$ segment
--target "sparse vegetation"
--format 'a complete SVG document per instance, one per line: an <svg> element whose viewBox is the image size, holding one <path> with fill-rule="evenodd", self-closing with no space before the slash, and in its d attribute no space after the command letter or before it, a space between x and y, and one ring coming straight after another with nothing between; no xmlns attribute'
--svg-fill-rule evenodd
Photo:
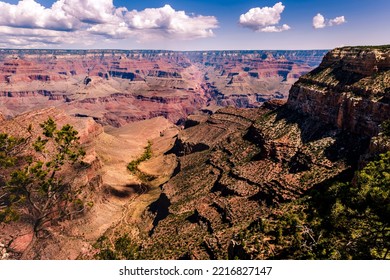
<svg viewBox="0 0 390 280"><path fill-rule="evenodd" d="M132 161L128 164L127 168L130 172L138 177L141 181L146 182L150 182L156 179L157 177L153 175L147 174L139 170L138 167L140 163L149 159L152 157L152 143L153 142L149 141L146 147L144 147L144 153L137 159Z"/></svg>
<svg viewBox="0 0 390 280"><path fill-rule="evenodd" d="M298 259L390 259L390 214L389 210L390 200L390 152L387 152L374 161L368 163L366 167L357 173L353 181L344 183L335 182L322 189L315 189L307 196L299 200L282 205L279 210L262 220L257 224L236 237L236 241L244 247L245 252L252 252L247 255L243 254L230 256L232 258L248 258L249 256L259 258L283 259L287 258Z"/></svg>
<svg viewBox="0 0 390 280"><path fill-rule="evenodd" d="M58 129L53 119L49 119L41 124L42 134L34 140L31 124L26 132L30 135L26 138L16 138L3 133L0 137L0 165L2 169L0 176L0 222L10 222L18 219L23 215L27 215L32 224L35 238L38 237L38 233L54 222L84 211L84 202L79 196L81 190L72 188L64 178L63 171L77 162L85 153L80 147L78 143L77 131L72 126L68 124Z"/></svg>
<svg viewBox="0 0 390 280"><path fill-rule="evenodd" d="M138 166L140 163L149 159L152 157L152 148L151 150L152 144L149 140L147 145L144 149L144 153L137 159L132 161L128 164L127 168L130 172L134 174L138 170Z"/></svg>
<svg viewBox="0 0 390 280"><path fill-rule="evenodd" d="M390 120L387 120L383 122L380 127L381 128L381 132L382 132L384 136L390 137Z"/></svg>
<svg viewBox="0 0 390 280"><path fill-rule="evenodd" d="M368 45L366 46L360 46L344 47L347 48L363 49L372 50L376 50L374 49L381 50L385 50L390 49L390 45L378 45L380 46L372 45Z"/></svg>
<svg viewBox="0 0 390 280"><path fill-rule="evenodd" d="M119 236L111 243L110 239L103 235L97 241L94 245L94 248L100 251L94 255L94 259L107 260L133 260L138 258L139 250L139 246L131 240L127 233Z"/></svg>

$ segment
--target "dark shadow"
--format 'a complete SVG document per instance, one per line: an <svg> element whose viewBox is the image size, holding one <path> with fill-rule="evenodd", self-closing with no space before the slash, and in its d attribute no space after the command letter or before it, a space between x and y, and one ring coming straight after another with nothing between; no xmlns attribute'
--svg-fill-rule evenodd
<svg viewBox="0 0 390 280"><path fill-rule="evenodd" d="M175 177L181 170L181 163L180 159L177 159L177 164L171 176L171 178Z"/></svg>
<svg viewBox="0 0 390 280"><path fill-rule="evenodd" d="M276 73L283 78L282 81L282 82L287 81L287 77L290 72L290 70L280 70Z"/></svg>
<svg viewBox="0 0 390 280"><path fill-rule="evenodd" d="M336 79L340 83L339 85L343 86L347 85L351 85L361 80L363 78L368 76L358 73L343 70L341 67L336 67L338 68L334 68L331 73Z"/></svg>
<svg viewBox="0 0 390 280"><path fill-rule="evenodd" d="M353 134L343 132L339 133L335 139L335 142L324 151L325 155L329 160L333 162L344 159L348 165L352 166L352 167L356 168L360 157L367 149L369 145L370 139L367 137L357 136Z"/></svg>
<svg viewBox="0 0 390 280"><path fill-rule="evenodd" d="M185 142L183 143L181 139L177 138L176 139L174 145L169 151L165 152L165 155L170 154L174 154L177 156L181 156L188 155L193 153L200 152L210 149L210 148L207 144L201 143L196 143L196 144Z"/></svg>
<svg viewBox="0 0 390 280"><path fill-rule="evenodd" d="M216 180L213 186L210 191L213 193L219 192L221 197L227 197L232 196L237 194L233 191L234 190L229 189L224 185L219 182L219 180Z"/></svg>
<svg viewBox="0 0 390 280"><path fill-rule="evenodd" d="M298 151L291 159L289 163L288 164L289 168L289 172L294 174L305 171L310 170L312 162L312 160L310 156Z"/></svg>
<svg viewBox="0 0 390 280"><path fill-rule="evenodd" d="M323 199L322 194L329 189L329 187L333 185L336 182L350 182L353 178L355 173L355 169L353 168L349 168L345 170L332 177L325 180L315 185L311 188L305 191L302 195L303 196L308 196L312 197L312 201L317 199L322 204L326 203Z"/></svg>
<svg viewBox="0 0 390 280"><path fill-rule="evenodd" d="M142 194L147 193L150 189L151 188L147 185L143 184L128 184L124 186L119 187L121 188L119 189L112 187L114 186L108 185L104 185L104 192L119 198L127 198L134 194Z"/></svg>
<svg viewBox="0 0 390 280"><path fill-rule="evenodd" d="M323 217L329 217L331 210L331 206L334 205L336 197L334 196L330 196L328 192L331 187L337 182L350 182L353 178L355 173L355 169L350 168L340 173L333 177L323 181L320 183L307 190L303 195L304 196L310 197L310 209L307 213L316 213ZM345 199L342 193L337 195L337 199Z"/></svg>
<svg viewBox="0 0 390 280"><path fill-rule="evenodd" d="M255 194L248 198L249 201L255 201L262 205L265 203L266 206L270 207L274 206L277 201L281 201L283 200L276 192L276 191L271 188L266 188L266 190L260 190Z"/></svg>
<svg viewBox="0 0 390 280"><path fill-rule="evenodd" d="M135 193L130 189L128 189L120 190L116 189L109 185L104 185L104 192L110 195L120 198L126 198L130 197L130 196Z"/></svg>
<svg viewBox="0 0 390 280"><path fill-rule="evenodd" d="M345 159L348 164L356 164L361 154L362 154L367 150L369 143L369 138L364 136L353 134L342 130L331 124L324 123L317 119L297 113L296 111L291 110L285 105L274 111L277 113L276 121L279 121L283 119L289 124L297 124L300 130L302 142L305 144L328 137L335 139L334 143L325 149L325 156L332 162Z"/></svg>
<svg viewBox="0 0 390 280"><path fill-rule="evenodd" d="M192 260L191 256L189 252L186 252L186 253L179 257L178 260Z"/></svg>
<svg viewBox="0 0 390 280"><path fill-rule="evenodd" d="M310 72L307 74L312 76L318 74L325 69L326 68L324 68L320 66L318 67L317 67L310 71Z"/></svg>
<svg viewBox="0 0 390 280"><path fill-rule="evenodd" d="M112 71L109 71L109 75L112 77L120 78L123 79L127 79L131 81L133 81L135 77L135 74L131 72Z"/></svg>
<svg viewBox="0 0 390 280"><path fill-rule="evenodd" d="M153 227L149 233L149 237L153 234L155 229L159 222L160 221L166 218L169 214L169 208L171 204L171 203L168 197L163 193L161 193L160 197L154 202L153 203L149 205L149 211L156 215L153 221Z"/></svg>
<svg viewBox="0 0 390 280"><path fill-rule="evenodd" d="M187 216L186 221L191 222L189 223L197 224L201 226L202 224L206 225L207 229L207 231L211 234L215 233L214 232L213 228L210 221L198 214L200 213L195 209L194 213L188 217Z"/></svg>
<svg viewBox="0 0 390 280"><path fill-rule="evenodd" d="M302 142L305 144L314 141L330 136L333 136L338 129L335 125L328 124L322 123L322 122L301 114L294 110L289 109L286 104L273 111L277 113L276 122L284 119L287 125L290 124L297 124L300 129Z"/></svg>
<svg viewBox="0 0 390 280"><path fill-rule="evenodd" d="M226 223L230 225L228 226L232 226L233 224L225 208L221 207L221 206L214 202L211 205L212 207L216 209L216 210L220 215L223 223Z"/></svg>
<svg viewBox="0 0 390 280"><path fill-rule="evenodd" d="M390 96L384 96L377 101L385 104L390 104Z"/></svg>

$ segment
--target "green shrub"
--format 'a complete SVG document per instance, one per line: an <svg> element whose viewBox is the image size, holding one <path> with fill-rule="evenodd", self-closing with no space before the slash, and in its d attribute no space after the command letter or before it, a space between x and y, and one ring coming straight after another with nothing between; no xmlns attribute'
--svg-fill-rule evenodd
<svg viewBox="0 0 390 280"><path fill-rule="evenodd" d="M138 166L140 163L149 159L152 157L152 148L151 150L152 144L149 140L147 145L144 149L144 153L137 159L132 161L128 164L127 168L130 172L134 174L138 170Z"/></svg>
<svg viewBox="0 0 390 280"><path fill-rule="evenodd" d="M380 127L381 127L381 132L386 136L390 137L390 120L387 120L383 122Z"/></svg>

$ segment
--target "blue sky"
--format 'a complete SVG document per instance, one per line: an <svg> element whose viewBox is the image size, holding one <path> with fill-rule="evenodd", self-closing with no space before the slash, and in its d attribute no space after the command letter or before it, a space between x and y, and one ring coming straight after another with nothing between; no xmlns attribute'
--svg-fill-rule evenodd
<svg viewBox="0 0 390 280"><path fill-rule="evenodd" d="M199 50L224 49L327 49L347 45L377 45L390 43L390 1L386 0L367 1L363 0L332 0L328 1L310 0L284 0L279 1L257 0L226 1L182 0L145 0L141 1L105 0L26 0L20 1L0 0L0 48L99 48L144 49ZM316 16L315 25L312 21Z"/></svg>

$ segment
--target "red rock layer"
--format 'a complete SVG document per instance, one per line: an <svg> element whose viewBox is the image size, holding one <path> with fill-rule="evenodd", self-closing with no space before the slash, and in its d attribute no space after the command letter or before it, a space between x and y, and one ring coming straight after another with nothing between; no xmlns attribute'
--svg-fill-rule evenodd
<svg viewBox="0 0 390 280"><path fill-rule="evenodd" d="M319 68L304 76L292 87L288 102L289 107L299 112L354 133L366 135L371 137L378 133L379 125L384 121L390 119L390 47L375 48L365 47L346 48L336 49L326 55Z"/></svg>
<svg viewBox="0 0 390 280"><path fill-rule="evenodd" d="M239 51L223 52L193 52L93 50L87 51L45 50L1 50L0 55L0 109L6 116L14 116L27 111L52 106L60 107L74 115L89 116L102 123L119 126L131 121L159 116L163 116L174 122L178 122L197 110L209 107L212 112L216 106L257 107L269 99L285 99L292 82L301 75L311 69L311 64L316 64L325 52L317 51L300 52L259 51L243 52Z"/></svg>

